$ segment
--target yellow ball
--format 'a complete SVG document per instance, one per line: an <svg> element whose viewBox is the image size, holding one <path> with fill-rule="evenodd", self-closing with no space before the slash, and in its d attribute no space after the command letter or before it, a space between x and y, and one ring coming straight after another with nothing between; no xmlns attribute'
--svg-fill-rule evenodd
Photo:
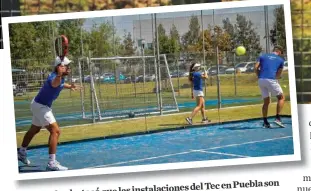
<svg viewBox="0 0 311 191"><path fill-rule="evenodd" d="M240 46L236 48L236 54L239 56L241 56L245 54L246 52L246 50L244 46Z"/></svg>

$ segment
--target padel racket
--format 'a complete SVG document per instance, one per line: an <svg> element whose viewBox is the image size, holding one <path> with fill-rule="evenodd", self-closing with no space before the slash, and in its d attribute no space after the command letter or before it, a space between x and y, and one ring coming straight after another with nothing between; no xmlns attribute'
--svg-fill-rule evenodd
<svg viewBox="0 0 311 191"><path fill-rule="evenodd" d="M69 44L68 39L65 35L60 35L62 36L57 37L55 41L55 49L56 55L60 57L62 61L64 58L68 53L68 47L69 49L68 44Z"/></svg>

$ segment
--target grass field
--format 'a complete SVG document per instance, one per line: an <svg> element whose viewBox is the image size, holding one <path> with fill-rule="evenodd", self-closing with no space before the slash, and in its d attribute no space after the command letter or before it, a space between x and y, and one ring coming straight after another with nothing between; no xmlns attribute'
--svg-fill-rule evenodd
<svg viewBox="0 0 311 191"><path fill-rule="evenodd" d="M130 106L136 104L142 103L142 99L144 98L144 92L146 95L147 101L155 103L156 97L152 90L155 88L155 82L147 82L143 88L143 83L129 84L106 84L96 84L97 94L98 98L102 98L102 103L126 103ZM257 80L254 74L241 74L237 75L236 86L236 93L235 95L234 79L232 75L225 75L220 77L220 88L221 96L230 98L235 97L257 97L261 95L257 84ZM80 99L80 91L72 92L65 90L53 105L55 112L62 112L66 113L72 111L77 111L81 110ZM172 79L178 102L182 102L189 101L190 95L190 88L182 88L185 84L189 84L188 79L185 77L179 79L175 78ZM206 99L217 98L217 86L216 77L214 76L206 81L207 87L207 95L205 95ZM37 92L31 92L26 95L14 97L16 102L29 101L33 99ZM29 105L15 104L16 114L17 117L22 117L25 115L22 111L24 108L27 112L29 109ZM284 72L283 77L280 81L281 85L286 85L286 88L283 87L284 93L288 96L289 94L288 75ZM169 87L169 83L163 83L162 84L163 91L162 96L169 99L172 95ZM90 103L90 91L89 84L84 84L84 94L86 103ZM121 105L117 104L115 107L111 105L111 108L117 108Z"/></svg>

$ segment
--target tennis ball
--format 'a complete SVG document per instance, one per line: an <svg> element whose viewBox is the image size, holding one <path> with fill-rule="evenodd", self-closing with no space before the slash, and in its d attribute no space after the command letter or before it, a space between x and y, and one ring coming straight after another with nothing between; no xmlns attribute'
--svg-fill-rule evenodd
<svg viewBox="0 0 311 191"><path fill-rule="evenodd" d="M246 52L246 50L244 46L240 46L236 48L236 54L239 56L244 55Z"/></svg>
<svg viewBox="0 0 311 191"><path fill-rule="evenodd" d="M287 86L285 85L282 86L285 88L287 88Z"/></svg>

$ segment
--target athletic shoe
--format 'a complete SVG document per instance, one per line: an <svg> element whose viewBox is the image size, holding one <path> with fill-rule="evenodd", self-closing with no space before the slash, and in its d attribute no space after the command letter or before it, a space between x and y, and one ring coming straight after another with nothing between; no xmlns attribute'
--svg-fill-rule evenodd
<svg viewBox="0 0 311 191"><path fill-rule="evenodd" d="M264 123L263 126L263 128L271 128L270 123Z"/></svg>
<svg viewBox="0 0 311 191"><path fill-rule="evenodd" d="M202 123L209 123L211 121L206 118L204 119L202 119Z"/></svg>
<svg viewBox="0 0 311 191"><path fill-rule="evenodd" d="M275 123L280 126L280 127L285 128L285 126L280 119L277 119L273 122Z"/></svg>
<svg viewBox="0 0 311 191"><path fill-rule="evenodd" d="M53 161L55 162L49 162L46 168L47 171L63 171L68 170L68 168L60 165L61 164L57 161Z"/></svg>
<svg viewBox="0 0 311 191"><path fill-rule="evenodd" d="M188 117L186 119L186 120L190 126L191 125L193 124L192 121L193 120Z"/></svg>
<svg viewBox="0 0 311 191"><path fill-rule="evenodd" d="M30 162L27 158L27 153L26 152L22 152L18 151L18 160L25 164L25 165L29 165L30 163Z"/></svg>

